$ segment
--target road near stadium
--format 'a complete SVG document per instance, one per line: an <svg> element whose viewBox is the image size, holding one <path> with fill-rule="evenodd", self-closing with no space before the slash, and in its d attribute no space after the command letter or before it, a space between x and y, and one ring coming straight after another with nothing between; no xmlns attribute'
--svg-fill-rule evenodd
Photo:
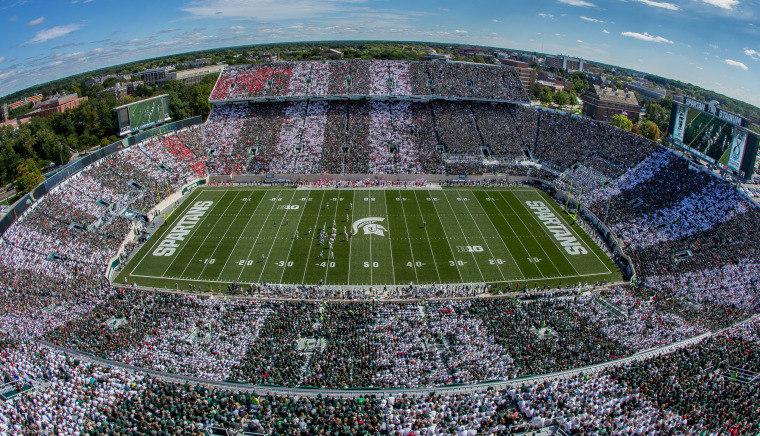
<svg viewBox="0 0 760 436"><path fill-rule="evenodd" d="M252 284L256 283L349 286L372 286L443 283L504 283L524 288L619 280L620 273L609 259L556 203L541 191L526 186L500 189L382 189L202 188L195 191L175 211L132 259L116 281L151 287L223 290L230 283Z"/></svg>

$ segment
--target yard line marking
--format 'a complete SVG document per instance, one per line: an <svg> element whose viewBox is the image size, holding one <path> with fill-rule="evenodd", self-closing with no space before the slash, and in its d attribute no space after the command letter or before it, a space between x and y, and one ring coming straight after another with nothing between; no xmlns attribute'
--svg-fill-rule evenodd
<svg viewBox="0 0 760 436"><path fill-rule="evenodd" d="M348 275L346 281L347 284L350 284L351 262L353 243L353 234L350 234L349 239L349 246L348 269ZM351 226L354 221L354 210L355 210L354 206L356 193L358 191L354 191L350 205L351 205L351 221L346 225Z"/></svg>
<svg viewBox="0 0 760 436"><path fill-rule="evenodd" d="M431 201L440 225L444 232L444 236L446 237L447 241L446 245L450 252L460 278L462 282L462 277L460 267L456 261L456 257L451 249L450 240L447 234L446 229L441 218L434 201ZM438 262L433 249L426 223L425 224L425 230L431 252L436 263L436 270L439 278L439 282L442 282L437 263ZM424 215L422 212L418 199L417 204L422 219L425 220ZM426 191L427 199L432 197L431 191ZM481 278L485 283L485 281L481 272ZM415 198L417 198L417 192L415 192ZM443 193L443 189L439 192Z"/></svg>
<svg viewBox="0 0 760 436"><path fill-rule="evenodd" d="M232 202L228 203L228 204L222 212L222 213L218 215L216 220L210 230L206 234L185 266L182 271L178 276L183 277L188 267L192 264L195 257L203 246L208 238L208 236L212 233L216 226L237 197L241 192L237 192L233 198ZM196 230L201 227L202 223L200 223L192 230ZM212 215L213 209L208 212L206 216ZM181 256L181 251L176 255L178 260ZM191 236L189 235L187 240L188 242L191 240ZM229 191L225 191L224 196Z"/></svg>
<svg viewBox="0 0 760 436"><path fill-rule="evenodd" d="M130 270L129 277L134 270L138 270L142 262L145 258L154 248L158 242L162 240L163 236L171 229L176 219L170 224L166 218L164 222L161 226L165 226L158 237L159 232L155 232L149 239L153 239L149 249L146 249L142 256L135 266ZM173 210L169 214L178 214L175 216L180 216L187 211L192 203L191 198L194 199L200 196L203 191L199 189L190 194L183 202L187 202L183 206L181 211Z"/></svg>
<svg viewBox="0 0 760 436"><path fill-rule="evenodd" d="M526 254L530 256L531 254L530 252L524 244L519 236L512 226L510 220L506 217L501 209L498 205L494 204L494 206L497 211L502 218L507 224L510 230L523 248ZM523 278L527 277L520 267L514 255L510 251L510 255L513 259L516 265L520 271ZM490 192L499 192L497 191L487 191L481 188L480 191L492 198ZM490 218L490 215L486 214L491 222L492 226L495 230L496 226ZM545 277L541 270L536 265L536 268L541 276ZM499 235L506 247L506 243L501 237L500 233ZM481 203L481 208L485 211ZM480 203L480 200L477 201Z"/></svg>
<svg viewBox="0 0 760 436"><path fill-rule="evenodd" d="M537 244L541 249L557 272L559 273L560 271L555 262L552 256L550 256L544 247L543 244L538 241L538 239L534 233L529 231L530 236ZM527 229L529 229L527 225L520 215L514 208L504 194L501 191L499 194L508 206L512 210L523 225ZM522 206L522 200L512 193L512 196L516 199L518 203ZM567 259L573 269L577 275L578 271L574 267L569 259ZM546 232L541 226L541 229L545 234ZM534 192L532 191L521 191L524 192ZM531 212L528 210L529 214ZM550 239L552 237L549 235Z"/></svg>
<svg viewBox="0 0 760 436"><path fill-rule="evenodd" d="M467 191L474 197L475 202L485 216L488 222L506 249L507 254L516 267L522 277L525 278L526 274L519 265L514 255L498 230L496 225L493 221L490 214L485 209L481 201L477 197L475 189L472 188ZM500 208L494 203L493 205L499 214L503 215ZM508 220L505 219L513 234L517 237ZM481 189L489 198L493 199L486 191ZM518 237L518 242L520 242Z"/></svg>
<svg viewBox="0 0 760 436"><path fill-rule="evenodd" d="M395 272L392 239L392 235L390 235L390 225L388 225L389 230L388 234L388 238L390 250L390 255L392 271L393 281L394 285L398 284L397 283ZM385 213L385 217L389 220L388 208L387 207L386 195L387 191L385 190L379 191L382 195L384 205Z"/></svg>
<svg viewBox="0 0 760 436"><path fill-rule="evenodd" d="M219 238L217 243L214 249L210 255L210 258L214 258L215 254L218 250L222 242L242 211L244 210L244 207L240 207L232 221L231 221L229 226L225 230L224 234ZM206 263L197 277L200 278L203 274L208 266L208 263ZM240 239L241 238L237 238L235 246ZM260 202L258 202L255 209L257 209ZM237 200L237 196L233 201ZM250 216L248 220L250 222ZM229 256L227 260L229 260Z"/></svg>
<svg viewBox="0 0 760 436"><path fill-rule="evenodd" d="M496 258L493 253L493 251L490 246L477 221L470 210L469 206L467 205L468 201L463 201L465 208L470 216L475 225L476 228L480 234L492 259ZM502 277L505 282L507 280L502 269L500 265L497 264L496 266ZM472 190L464 190L465 194L464 195L472 194ZM455 191L461 195L460 190ZM524 279L525 275L520 271ZM508 247L507 248L507 252L509 252ZM500 234L498 238L501 238ZM474 200L477 201L477 199ZM473 196L474 198L474 193ZM519 265L518 268L519 270ZM506 244L505 245L506 248Z"/></svg>
<svg viewBox="0 0 760 436"><path fill-rule="evenodd" d="M309 266L309 262L311 262L311 254L314 243L314 235L318 227L319 221L322 211L322 207L325 196L328 191L324 190L321 197L320 204L313 228L312 232L310 232L308 238L310 241L306 259L306 263L305 267L303 271L301 283L304 284L305 282L305 277ZM307 191L310 193L313 191Z"/></svg>
<svg viewBox="0 0 760 436"><path fill-rule="evenodd" d="M218 274L216 279L219 280L221 276L226 268L229 261L232 257L236 250L239 243L241 239L245 239L246 231L250 223L254 216L257 216L257 212L259 208L264 202L264 197L267 195L264 193L258 202L256 207L249 217L247 222L245 226L243 227L241 237L238 238L235 243L219 274Z"/></svg>
<svg viewBox="0 0 760 436"><path fill-rule="evenodd" d="M503 192L500 190L495 192L501 197L504 202L521 222L528 232L529 236L533 239L546 256L550 263L554 266L555 270L559 271L554 264L552 257L548 255L543 246L536 238L534 234L528 229L528 227L506 198L504 197ZM530 257L531 253L527 248L510 222L503 213L500 208L497 207L497 209L507 223L510 228L515 235L518 241L524 249ZM536 264L536 268L543 278L546 276ZM481 190L484 192L493 192L491 191Z"/></svg>
<svg viewBox="0 0 760 436"><path fill-rule="evenodd" d="M340 191L336 191L335 210L333 220L335 223L337 219L337 211L342 198L340 194ZM327 280L328 273L330 268L330 262L329 258L330 254L328 249L328 253L325 271L325 277L322 284L326 284ZM355 195L356 190L353 194ZM350 262L350 257L348 261ZM337 235L336 240L337 242ZM353 211L353 206L352 209ZM333 252L334 254L334 249Z"/></svg>
<svg viewBox="0 0 760 436"><path fill-rule="evenodd" d="M258 283L261 283L262 277L270 258L272 250L279 235L280 231L283 226L283 222L287 216L287 211L284 211L280 220L280 224L277 228L274 238L271 242L270 247L268 253L264 262L258 279ZM297 191L293 190L291 197L288 201L288 204L291 204L295 196Z"/></svg>
<svg viewBox="0 0 760 436"><path fill-rule="evenodd" d="M209 216L213 215L213 208L207 212L190 232L187 236L185 240L189 243L192 239L192 237L197 231L205 222ZM162 274L165 276L169 270L173 267L175 262L181 257L182 252L186 249L188 244L186 243L182 248L175 253L174 257L169 264L164 270ZM220 199L226 195L227 191L223 190Z"/></svg>
<svg viewBox="0 0 760 436"><path fill-rule="evenodd" d="M311 191L307 191L306 199L300 213L299 219L295 229L296 234L298 233L298 229L303 218L305 212L306 206L309 202L310 194ZM285 258L285 263L283 267L283 270L280 277L281 282L288 267L287 264L289 261L290 254L293 246L295 242L295 239L292 239L288 252ZM273 241L273 245L277 241Z"/></svg>
<svg viewBox="0 0 760 436"><path fill-rule="evenodd" d="M370 285L374 284L373 283L373 277L374 265L372 255L372 235L370 232L369 237L369 241L370 273ZM370 196L373 194L369 194L368 201L368 216L372 216L371 209L372 202L374 197Z"/></svg>
<svg viewBox="0 0 760 436"><path fill-rule="evenodd" d="M419 283L419 277L417 272L416 261L413 248L411 242L411 236L409 231L407 218L405 212L405 208L404 203L405 202L401 201L401 206L404 224L406 229L407 241L408 241L412 258L413 267L415 274L416 283ZM401 196L401 191L397 190L398 195ZM437 265L434 261L434 265L437 271ZM439 282L440 280L440 274L439 276ZM416 197L415 200L416 203Z"/></svg>
<svg viewBox="0 0 760 436"><path fill-rule="evenodd" d="M582 239L578 233L573 229L571 224L567 222L560 212L556 208L553 201L547 201L540 193L539 195L535 190L533 194L536 194L543 200L555 211L557 216L565 223L569 231L575 235L579 242L583 243L594 254L597 259L607 271L610 275L613 272L609 270L606 264L598 255L592 246ZM567 257L566 253L564 257Z"/></svg>
<svg viewBox="0 0 760 436"><path fill-rule="evenodd" d="M229 208L235 201L242 191L236 193L232 200L218 216L216 220L211 228L206 234L201 242L196 249L194 253L183 269L179 276L179 277L183 277L188 267L192 265L195 258L200 250L204 245L209 236L213 233L219 223L224 216L226 212ZM188 237L188 241L190 240Z"/></svg>
<svg viewBox="0 0 760 436"><path fill-rule="evenodd" d="M271 213L277 205L278 201L272 201L272 206L267 214L267 215L259 230L255 239L247 255L246 254L246 259L250 259L252 253L255 246L258 241L260 236ZM246 266L243 265L239 274L236 280L239 283ZM279 197L283 190L277 190L274 197L270 197L273 199ZM268 196L266 193L264 197Z"/></svg>
<svg viewBox="0 0 760 436"><path fill-rule="evenodd" d="M446 198L447 203L454 217L460 232L461 232L464 239L466 245L470 245L466 235L463 229L456 213L453 208L445 190L442 191L444 198ZM478 262L475 257L474 253L470 252L471 255L480 275L483 282L486 282L485 278L480 267ZM506 280L502 272L502 277L506 282Z"/></svg>

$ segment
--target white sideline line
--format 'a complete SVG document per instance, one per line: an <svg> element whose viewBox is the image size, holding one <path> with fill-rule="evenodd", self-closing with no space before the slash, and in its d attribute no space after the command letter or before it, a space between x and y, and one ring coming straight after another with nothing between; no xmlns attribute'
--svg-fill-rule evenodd
<svg viewBox="0 0 760 436"><path fill-rule="evenodd" d="M460 282L449 282L440 284L459 285L467 285L472 286L490 284L496 284L526 282L570 279L582 277L591 277L609 274L603 272L597 273L582 274L567 276L553 276L540 278L526 279L518 279L506 281L482 282L470 282L466 283ZM137 275L133 274L134 277L146 278L170 281L171 280L206 283L220 283L227 284L232 283L229 281L205 279L188 279L176 277L165 277L146 275ZM382 285L323 285L323 287L330 289L334 288L339 289L344 288L353 289L368 288ZM267 285L276 286L299 286L304 283L267 283ZM425 283L423 284L417 284L414 286L431 286L439 283ZM387 284L387 286L407 286L401 285ZM318 284L304 284L307 286L315 286ZM161 287L152 287L148 286L148 288L163 288Z"/></svg>

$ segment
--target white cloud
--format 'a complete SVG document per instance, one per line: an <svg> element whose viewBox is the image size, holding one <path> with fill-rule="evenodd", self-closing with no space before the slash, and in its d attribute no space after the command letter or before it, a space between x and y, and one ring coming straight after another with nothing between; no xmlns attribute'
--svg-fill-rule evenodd
<svg viewBox="0 0 760 436"><path fill-rule="evenodd" d="M2 56L0 56L0 63L3 63L4 62L6 58Z"/></svg>
<svg viewBox="0 0 760 436"><path fill-rule="evenodd" d="M668 10L675 11L680 10L680 7L674 3L657 1L653 0L638 0L639 2L649 6Z"/></svg>
<svg viewBox="0 0 760 436"><path fill-rule="evenodd" d="M30 27L36 26L42 24L45 20L45 18L43 17L39 17L37 18L32 20L27 23Z"/></svg>
<svg viewBox="0 0 760 436"><path fill-rule="evenodd" d="M749 68L743 63L742 62L730 59L725 59L724 63L731 66L739 68L745 71L747 71Z"/></svg>
<svg viewBox="0 0 760 436"><path fill-rule="evenodd" d="M552 14L545 13L541 12L543 13L538 13L538 15L539 17L548 19L552 20L554 19L554 15Z"/></svg>
<svg viewBox="0 0 760 436"><path fill-rule="evenodd" d="M357 3L355 0L297 0L284 2L279 0L215 0L205 1L195 0L182 10L197 16L206 17L255 19L266 20L301 19L316 17L339 12Z"/></svg>
<svg viewBox="0 0 760 436"><path fill-rule="evenodd" d="M597 6L596 5L592 3L585 0L556 0L560 3L581 8L594 8Z"/></svg>
<svg viewBox="0 0 760 436"><path fill-rule="evenodd" d="M661 36L652 35L646 32L644 33L632 32L628 31L626 32L622 32L621 35L624 36L640 40L642 41L660 43L673 44L673 41L667 39Z"/></svg>
<svg viewBox="0 0 760 436"><path fill-rule="evenodd" d="M557 0L561 3L572 6L579 7L595 7L597 6L593 3L583 0Z"/></svg>
<svg viewBox="0 0 760 436"><path fill-rule="evenodd" d="M579 44L583 44L585 42L579 39L575 41Z"/></svg>
<svg viewBox="0 0 760 436"><path fill-rule="evenodd" d="M610 33L607 29L603 29L602 31L603 33L608 34Z"/></svg>
<svg viewBox="0 0 760 436"><path fill-rule="evenodd" d="M753 49L745 49L744 52L744 54L756 60L760 60L760 51Z"/></svg>
<svg viewBox="0 0 760 436"><path fill-rule="evenodd" d="M460 29L456 29L455 32L457 34L467 34L468 32L468 31Z"/></svg>
<svg viewBox="0 0 760 436"><path fill-rule="evenodd" d="M580 16L580 19L586 21L596 23L605 23L605 21L594 18L589 17L585 16Z"/></svg>
<svg viewBox="0 0 760 436"><path fill-rule="evenodd" d="M50 28L44 29L36 33L34 37L26 43L30 44L35 44L42 43L65 36L80 29L82 25L76 24L70 24L62 26L57 26Z"/></svg>
<svg viewBox="0 0 760 436"><path fill-rule="evenodd" d="M702 0L704 3L724 9L730 10L739 4L739 0Z"/></svg>

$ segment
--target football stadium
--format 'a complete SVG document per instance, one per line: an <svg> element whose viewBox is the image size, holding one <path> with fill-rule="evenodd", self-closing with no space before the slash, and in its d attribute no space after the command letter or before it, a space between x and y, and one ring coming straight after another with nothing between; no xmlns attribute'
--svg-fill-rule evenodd
<svg viewBox="0 0 760 436"><path fill-rule="evenodd" d="M674 102L669 141L654 141L601 120L535 105L513 66L471 62L346 59L268 62L225 66L206 99L212 108L208 117L175 118L164 94L115 108L119 140L73 160L12 205L0 222L0 375L0 434L415 434L757 434L760 427L760 206L728 174L752 174L758 135L697 101Z"/></svg>

